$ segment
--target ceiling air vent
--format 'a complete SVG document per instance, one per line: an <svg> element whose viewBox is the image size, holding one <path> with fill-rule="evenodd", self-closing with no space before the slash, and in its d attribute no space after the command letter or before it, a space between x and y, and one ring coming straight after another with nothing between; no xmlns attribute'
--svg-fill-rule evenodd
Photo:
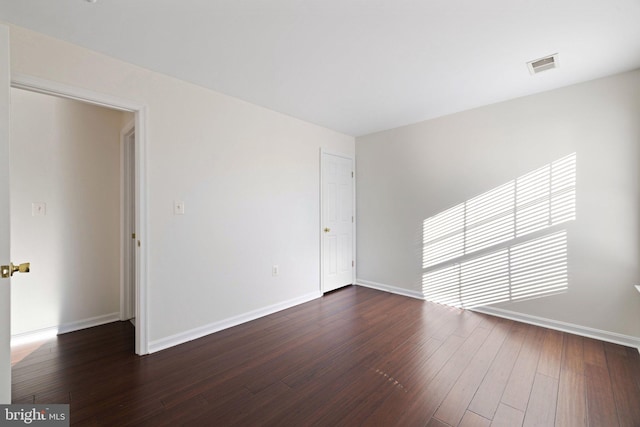
<svg viewBox="0 0 640 427"><path fill-rule="evenodd" d="M558 67L558 53L551 55L538 59L526 63L531 74L535 74L551 69Z"/></svg>

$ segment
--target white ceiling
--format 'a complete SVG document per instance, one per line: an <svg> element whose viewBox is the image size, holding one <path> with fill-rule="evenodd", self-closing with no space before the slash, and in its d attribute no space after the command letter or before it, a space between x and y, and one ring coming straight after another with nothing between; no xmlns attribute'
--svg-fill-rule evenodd
<svg viewBox="0 0 640 427"><path fill-rule="evenodd" d="M0 0L0 19L166 74L317 124L354 136L362 135L480 106L629 70L640 68L640 0L183 0L99 0L94 5L84 0ZM525 62L558 52L560 67L531 77Z"/></svg>

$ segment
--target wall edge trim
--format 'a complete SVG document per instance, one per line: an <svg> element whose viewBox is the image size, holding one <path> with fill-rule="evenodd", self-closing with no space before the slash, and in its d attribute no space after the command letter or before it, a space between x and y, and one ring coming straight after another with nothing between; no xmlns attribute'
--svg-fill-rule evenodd
<svg viewBox="0 0 640 427"><path fill-rule="evenodd" d="M356 285L366 287L383 291L417 299L424 300L422 293L390 285L385 284L362 279L356 279Z"/></svg>
<svg viewBox="0 0 640 427"><path fill-rule="evenodd" d="M152 341L149 344L149 353L154 353L172 347L203 337L222 330L248 322L304 303L311 301L322 296L322 292L315 291L298 297L231 317L189 330Z"/></svg>
<svg viewBox="0 0 640 427"><path fill-rule="evenodd" d="M512 311L499 308L484 306L486 307L476 307L468 310L477 312L520 322L530 324L577 335L626 346L636 348L640 351L640 338L622 334L597 329L575 324Z"/></svg>
<svg viewBox="0 0 640 427"><path fill-rule="evenodd" d="M17 334L11 336L11 345L13 346L48 338L58 335L98 326L119 321L120 321L120 313L118 312L108 314L89 318L62 324L55 326Z"/></svg>

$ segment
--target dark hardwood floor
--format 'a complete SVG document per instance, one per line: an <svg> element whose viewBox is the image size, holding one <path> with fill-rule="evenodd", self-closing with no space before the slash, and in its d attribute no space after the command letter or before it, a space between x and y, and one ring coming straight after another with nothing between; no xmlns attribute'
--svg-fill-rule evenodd
<svg viewBox="0 0 640 427"><path fill-rule="evenodd" d="M13 349L13 403L70 403L72 425L121 426L129 425L252 426L356 426L528 426L539 425L576 426L640 426L640 356L638 350L564 333L358 287L348 287L305 304L142 358L133 354L133 326L124 321L60 336L47 342Z"/></svg>

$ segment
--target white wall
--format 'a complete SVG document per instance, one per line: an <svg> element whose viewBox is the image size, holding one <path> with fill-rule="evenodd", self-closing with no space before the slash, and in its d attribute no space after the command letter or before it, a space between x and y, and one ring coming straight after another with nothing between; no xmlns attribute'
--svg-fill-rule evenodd
<svg viewBox="0 0 640 427"><path fill-rule="evenodd" d="M522 314L640 338L640 294L631 286L640 282L639 224L640 216L640 70L468 111L388 131L357 138L358 280L396 287L417 294L422 290L422 221L427 218L572 152L577 152L577 220L567 224L569 252L569 289L564 294L518 302L497 304L499 308Z"/></svg>
<svg viewBox="0 0 640 427"><path fill-rule="evenodd" d="M319 147L354 154L354 138L325 129L215 92L137 67L19 27L11 26L11 68L13 73L22 73L138 102L148 107L149 283L149 340L154 341L275 304L319 292ZM173 216L173 200L185 201L186 215ZM281 276L271 277L272 264L279 264Z"/></svg>
<svg viewBox="0 0 640 427"><path fill-rule="evenodd" d="M12 133L11 146L11 211L12 257L17 262L31 261L33 270L28 274L14 276L12 295L12 335L79 322L96 317L109 315L119 311L120 213L120 131L124 113L78 102L16 89L11 90ZM45 216L32 216L32 202L46 203Z"/></svg>

